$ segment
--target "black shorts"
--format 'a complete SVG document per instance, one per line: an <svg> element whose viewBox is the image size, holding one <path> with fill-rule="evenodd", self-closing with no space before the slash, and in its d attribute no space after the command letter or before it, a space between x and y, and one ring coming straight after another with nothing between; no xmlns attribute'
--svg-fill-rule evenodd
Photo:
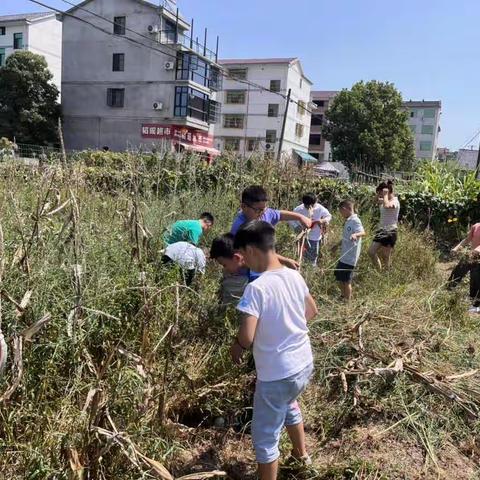
<svg viewBox="0 0 480 480"><path fill-rule="evenodd" d="M373 242L378 243L385 247L389 247L394 248L397 242L398 233L396 229L392 230L387 230L381 229L376 232Z"/></svg>
<svg viewBox="0 0 480 480"><path fill-rule="evenodd" d="M351 283L352 280L355 267L351 265L346 264L340 261L339 261L334 272L336 280L339 282L346 283Z"/></svg>

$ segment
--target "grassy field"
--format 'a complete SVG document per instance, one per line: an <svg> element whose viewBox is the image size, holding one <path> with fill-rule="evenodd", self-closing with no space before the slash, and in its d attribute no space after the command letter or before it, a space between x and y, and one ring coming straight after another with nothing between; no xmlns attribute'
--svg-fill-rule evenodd
<svg viewBox="0 0 480 480"><path fill-rule="evenodd" d="M192 177L192 188L168 196L154 189L140 192L133 170L127 188L107 191L86 186L83 167L62 170L59 166L36 172L7 164L2 166L0 187L1 259L1 329L10 348L5 373L0 379L0 479L113 479L182 478L208 478L197 473L220 471L230 479L255 479L249 432L254 376L251 359L241 368L232 365L227 352L238 322L234 311L216 305L220 270L214 263L192 290L179 285L176 272L164 272L159 264L162 230L176 219L194 217L204 210L211 210L219 220L204 243L207 247L212 236L227 231L237 208L240 184L232 180L204 193ZM332 275L336 258L327 252L318 270L304 269L304 274L321 310L311 327L316 369L315 378L302 400L314 468L301 478L322 479L478 479L480 388L477 369L480 346L477 318L466 315L466 288L450 294L444 287L446 275L429 233L403 226L392 272L380 276L369 264L364 251L355 284L355 299L351 305L342 304ZM293 234L284 225L278 229L279 250L293 256ZM376 213L365 209L361 214L371 239ZM328 239L332 243L339 238L341 227L337 218ZM284 469L281 478L299 478ZM288 443L282 438L282 451L288 453ZM293 198L283 208L295 207Z"/></svg>

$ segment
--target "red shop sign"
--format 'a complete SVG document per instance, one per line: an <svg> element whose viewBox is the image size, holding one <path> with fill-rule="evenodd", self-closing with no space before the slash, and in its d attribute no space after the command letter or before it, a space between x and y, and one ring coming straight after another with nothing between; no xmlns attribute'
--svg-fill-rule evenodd
<svg viewBox="0 0 480 480"><path fill-rule="evenodd" d="M198 146L203 146L209 148L213 148L213 137L207 133L190 127L171 125L149 124L142 124L141 134L142 138L155 139L168 139L182 143Z"/></svg>

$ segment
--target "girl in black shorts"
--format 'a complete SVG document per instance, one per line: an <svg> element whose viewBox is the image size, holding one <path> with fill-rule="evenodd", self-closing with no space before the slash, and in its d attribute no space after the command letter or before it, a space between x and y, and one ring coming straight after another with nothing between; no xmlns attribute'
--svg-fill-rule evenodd
<svg viewBox="0 0 480 480"><path fill-rule="evenodd" d="M380 271L385 267L388 268L391 266L391 257L397 241L398 220L400 209L400 203L398 197L394 194L393 181L379 183L376 192L380 209L380 224L368 253L375 267Z"/></svg>

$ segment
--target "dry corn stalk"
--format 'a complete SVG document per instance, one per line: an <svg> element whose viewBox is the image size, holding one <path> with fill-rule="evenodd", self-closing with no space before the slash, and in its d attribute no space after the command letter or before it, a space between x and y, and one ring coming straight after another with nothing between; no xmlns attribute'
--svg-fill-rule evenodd
<svg viewBox="0 0 480 480"><path fill-rule="evenodd" d="M14 363L13 367L16 372L16 376L14 382L0 398L0 402L4 402L9 400L20 384L23 373L23 342L21 336L15 336L13 340Z"/></svg>
<svg viewBox="0 0 480 480"><path fill-rule="evenodd" d="M32 337L45 325L50 321L52 317L50 313L47 313L39 320L34 324L22 331L21 334L25 339L27 341L31 341Z"/></svg>

